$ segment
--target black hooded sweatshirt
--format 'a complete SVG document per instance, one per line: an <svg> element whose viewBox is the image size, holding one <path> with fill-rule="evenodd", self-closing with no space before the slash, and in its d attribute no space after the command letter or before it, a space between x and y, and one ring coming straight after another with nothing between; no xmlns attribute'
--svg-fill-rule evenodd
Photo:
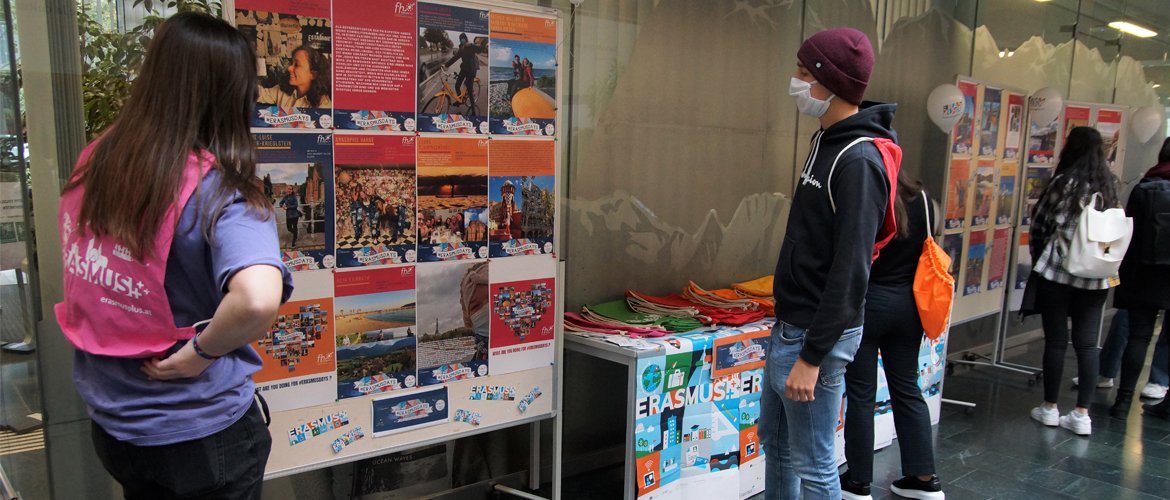
<svg viewBox="0 0 1170 500"><path fill-rule="evenodd" d="M860 142L844 152L833 169L833 162L847 145L862 137L897 139L891 125L897 104L863 102L858 113L817 132L794 195L784 238L774 277L774 293L776 300L776 315L779 320L807 331L800 357L810 364L818 366L842 336L844 330L861 326L864 321L864 304L875 242L889 201L890 185L880 152L872 142Z"/></svg>

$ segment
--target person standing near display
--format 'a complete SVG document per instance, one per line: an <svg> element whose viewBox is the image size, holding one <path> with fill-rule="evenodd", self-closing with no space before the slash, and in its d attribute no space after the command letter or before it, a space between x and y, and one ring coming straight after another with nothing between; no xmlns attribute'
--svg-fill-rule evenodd
<svg viewBox="0 0 1170 500"><path fill-rule="evenodd" d="M1133 219L1133 239L1120 267L1120 284L1114 298L1114 307L1128 309L1130 334L1124 353L1116 399L1109 414L1116 418L1124 418L1128 415L1138 379L1143 368L1156 322L1161 311L1165 323L1170 314L1170 287L1170 195L1170 139L1165 139L1157 163L1132 190L1126 208L1126 214ZM1159 405L1145 407L1146 414L1163 418L1170 418L1170 405L1165 398ZM1166 362L1164 350L1162 359L1153 363ZM1168 334L1164 326L1162 336Z"/></svg>
<svg viewBox="0 0 1170 500"><path fill-rule="evenodd" d="M299 219L301 215L299 208L300 205L294 187L287 187L286 195L280 201L280 206L285 209L286 228L289 232L291 236L290 248L295 248L299 233Z"/></svg>
<svg viewBox="0 0 1170 500"><path fill-rule="evenodd" d="M762 400L760 432L766 456L765 497L774 498L842 498L833 446L844 387L845 367L853 358L861 340L864 300L876 241L893 235L892 213L887 214L893 188L882 149L864 139L894 140L891 123L897 105L862 102L874 61L872 47L866 35L850 27L821 31L803 42L797 54L797 68L788 90L802 113L819 119L820 128L813 136L811 149L795 192L774 278L777 322L771 335Z"/></svg>
<svg viewBox="0 0 1170 500"><path fill-rule="evenodd" d="M874 412L877 387L879 349L892 403L894 423L898 439L903 477L892 484L891 491L906 498L943 499L944 495L935 472L930 414L919 384L919 354L924 334L913 291L914 280L925 239L931 237L933 221L938 220L932 203L919 181L910 181L904 170L899 173L895 203L896 235L873 263L865 300L865 331L854 359L848 366L845 378L848 401L845 418L845 454L849 469L841 478L843 499L852 500L869 500L873 472L874 440Z"/></svg>
<svg viewBox="0 0 1170 500"><path fill-rule="evenodd" d="M261 498L262 479L272 442L251 375L263 367L259 354L248 345L264 337L292 290L291 275L281 262L273 208L255 177L256 150L248 126L256 94L254 49L245 37L223 20L191 12L176 14L158 27L120 117L82 152L74 173L62 193L59 226L64 258L64 301L55 310L62 332L75 348L73 379L92 419L92 444L105 469L122 485L125 498Z"/></svg>
<svg viewBox="0 0 1170 500"><path fill-rule="evenodd" d="M1044 403L1031 411L1032 418L1047 426L1061 426L1081 436L1091 435L1091 421L1088 411L1098 372L1099 353L1096 344L1108 289L1117 285L1117 278L1092 279L1072 275L1066 271L1064 263L1083 207L1099 198L1101 210L1118 206L1117 181L1107 166L1101 134L1091 127L1076 127L1070 131L1053 176L1042 193L1032 212L1030 247L1033 269L1028 286L1037 286L1035 308L1041 315L1045 341L1043 361ZM1077 356L1079 386L1075 410L1062 417L1057 408L1067 346L1070 336Z"/></svg>

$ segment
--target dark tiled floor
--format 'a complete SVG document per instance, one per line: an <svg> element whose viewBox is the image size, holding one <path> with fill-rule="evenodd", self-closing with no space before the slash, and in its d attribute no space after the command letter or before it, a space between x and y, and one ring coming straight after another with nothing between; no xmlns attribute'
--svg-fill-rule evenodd
<svg viewBox="0 0 1170 500"><path fill-rule="evenodd" d="M940 424L936 429L936 465L948 499L1028 499L1071 498L1101 500L1170 498L1170 422L1141 416L1140 407L1135 407L1127 421L1112 419L1106 414L1114 391L1098 390L1090 410L1094 427L1092 436L1084 439L1064 430L1045 427L1031 420L1028 412L1042 400L1041 384L1029 386L1025 376L987 368L961 369L946 379L945 393L948 398L973 402L979 406L971 411L944 404ZM616 467L565 480L563 491L566 499L615 499L621 490L622 470ZM887 489L889 484L900 476L900 453L896 444L875 454L874 499L899 498ZM1033 366L1039 365L1040 341L1017 350L1011 360ZM1071 355L1066 363L1066 381L1060 404L1063 412L1072 409L1076 396L1067 380L1074 373L1075 362Z"/></svg>

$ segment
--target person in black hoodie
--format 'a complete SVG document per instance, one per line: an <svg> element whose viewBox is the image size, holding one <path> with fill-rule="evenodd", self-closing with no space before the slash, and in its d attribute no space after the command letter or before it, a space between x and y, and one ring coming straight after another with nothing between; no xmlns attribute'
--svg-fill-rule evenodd
<svg viewBox="0 0 1170 500"><path fill-rule="evenodd" d="M1129 310L1130 335L1125 349L1115 403L1110 410L1111 417L1122 418L1128 416L1138 378L1143 368L1158 315L1163 310L1163 322L1170 320L1170 137L1164 141L1159 156L1159 163L1148 171L1131 193L1126 206L1126 214L1133 218L1133 237L1120 269L1120 284L1114 296L1114 307ZM1145 414L1170 419L1170 398L1165 398L1160 404L1145 407Z"/></svg>
<svg viewBox="0 0 1170 500"><path fill-rule="evenodd" d="M900 159L891 125L896 105L861 102L873 65L873 49L865 34L850 28L837 28L816 33L802 44L797 54L797 69L789 88L801 112L819 119L821 127L812 138L812 147L795 192L774 279L777 322L771 336L764 385L760 432L767 459L765 496L771 498L833 498L841 498L834 448L835 434L844 389L843 376L861 341L863 307L876 241L893 237L892 213L887 214L893 191L887 155Z"/></svg>

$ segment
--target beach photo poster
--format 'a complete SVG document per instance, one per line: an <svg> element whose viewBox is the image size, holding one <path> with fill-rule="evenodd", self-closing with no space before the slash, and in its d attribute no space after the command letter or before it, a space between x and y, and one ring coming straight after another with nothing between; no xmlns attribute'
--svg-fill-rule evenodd
<svg viewBox="0 0 1170 500"><path fill-rule="evenodd" d="M412 263L417 259L415 226L417 205L415 150L416 136L337 133L334 137L335 147L335 188L336 252L337 266L343 268Z"/></svg>
<svg viewBox="0 0 1170 500"><path fill-rule="evenodd" d="M995 196L997 188L995 160L979 159L974 175L973 184L973 204L971 214L971 223L972 227L986 226L990 220L992 206L995 201Z"/></svg>
<svg viewBox="0 0 1170 500"><path fill-rule="evenodd" d="M555 143L551 141L494 139L490 142L489 179L489 253L492 258L509 256L551 254L554 248L553 240L555 224Z"/></svg>
<svg viewBox="0 0 1170 500"><path fill-rule="evenodd" d="M1002 89L991 87L984 87L983 106L981 117L979 148L981 157L995 157L997 152L1002 102Z"/></svg>
<svg viewBox="0 0 1170 500"><path fill-rule="evenodd" d="M414 132L416 128L415 114L416 22L417 7L414 0L332 0L334 32L334 122L337 129L346 129L393 132Z"/></svg>
<svg viewBox="0 0 1170 500"><path fill-rule="evenodd" d="M983 273L987 252L987 231L971 231L967 253L963 296L980 293L983 283Z"/></svg>
<svg viewBox="0 0 1170 500"><path fill-rule="evenodd" d="M335 300L337 367L337 398L341 399L415 387L417 383L417 325L415 279L416 270L414 266L399 266L348 271L335 273Z"/></svg>
<svg viewBox="0 0 1170 500"><path fill-rule="evenodd" d="M556 18L526 16L493 11L490 18L491 38L490 61L490 129L493 134L503 135L554 136L556 131L557 23Z"/></svg>
<svg viewBox="0 0 1170 500"><path fill-rule="evenodd" d="M490 360L493 374L500 374L550 366L554 360L556 302L555 289L556 260L547 254L509 259L494 259L490 261Z"/></svg>
<svg viewBox="0 0 1170 500"><path fill-rule="evenodd" d="M972 82L960 81L958 86L964 98L964 111L959 120L953 128L951 153L958 155L971 155L977 126L975 119L976 96L978 92L978 85Z"/></svg>
<svg viewBox="0 0 1170 500"><path fill-rule="evenodd" d="M489 294L489 262L484 260L419 264L417 276L419 341L419 380L421 385L433 385L471 378L487 376L489 371L489 348L491 309Z"/></svg>
<svg viewBox="0 0 1170 500"><path fill-rule="evenodd" d="M963 227L966 217L967 200L970 184L970 168L971 160L964 158L955 158L951 160L948 187L945 223L945 229L957 229Z"/></svg>
<svg viewBox="0 0 1170 500"><path fill-rule="evenodd" d="M235 0L235 24L242 34L253 43L257 59L258 90L256 108L251 120L253 128L333 128L332 105L332 28L330 0Z"/></svg>
<svg viewBox="0 0 1170 500"><path fill-rule="evenodd" d="M284 132L263 132L254 135L257 148L256 181L273 208L283 263L293 272L334 268L334 244L333 197L328 195L333 191L333 155L332 134L324 133L303 134Z"/></svg>
<svg viewBox="0 0 1170 500"><path fill-rule="evenodd" d="M489 49L489 11L443 4L419 2L417 18L417 129L421 132L434 132L452 134L489 134L488 107L488 84L490 80Z"/></svg>
<svg viewBox="0 0 1170 500"><path fill-rule="evenodd" d="M488 257L488 140L483 138L433 137L418 138L418 214L417 231L419 262L426 262L479 259Z"/></svg>
<svg viewBox="0 0 1170 500"><path fill-rule="evenodd" d="M275 320L263 337L251 345L261 357L263 367L252 376L257 389L264 397L272 411L282 411L331 403L336 397L334 386L336 363L334 348L333 297L290 301L280 306Z"/></svg>

